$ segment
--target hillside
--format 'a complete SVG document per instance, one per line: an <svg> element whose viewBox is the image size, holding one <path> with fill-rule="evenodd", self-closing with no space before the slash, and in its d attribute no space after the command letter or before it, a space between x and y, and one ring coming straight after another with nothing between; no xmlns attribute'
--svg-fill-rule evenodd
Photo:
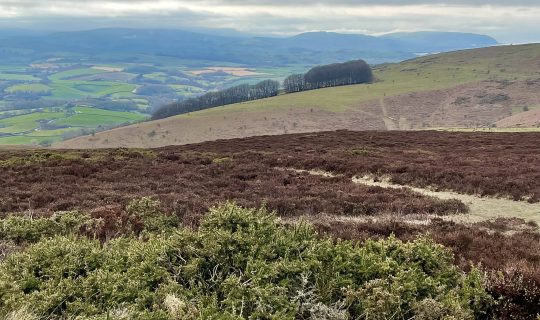
<svg viewBox="0 0 540 320"><path fill-rule="evenodd" d="M193 143L217 139L342 129L359 130L398 130L490 126L499 121L540 105L540 98L537 93L540 88L540 44L516 46L503 46L461 51L422 57L397 64L389 64L376 67L373 72L378 81L372 84L330 88L280 96L272 98L211 109L161 120L124 127L59 143L55 147L64 148L146 147ZM540 121L527 125L536 126Z"/></svg>

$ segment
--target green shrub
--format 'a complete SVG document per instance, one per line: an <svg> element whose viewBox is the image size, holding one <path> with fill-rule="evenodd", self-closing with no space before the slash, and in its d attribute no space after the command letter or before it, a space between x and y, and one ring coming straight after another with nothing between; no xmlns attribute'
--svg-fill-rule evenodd
<svg viewBox="0 0 540 320"><path fill-rule="evenodd" d="M147 197L132 200L127 206L126 211L133 217L142 221L144 225L144 229L148 232L157 233L167 231L180 226L180 221L178 217L173 215L162 213L160 206L160 202Z"/></svg>
<svg viewBox="0 0 540 320"><path fill-rule="evenodd" d="M18 244L25 243L34 243L41 239L58 235L66 235L73 234L86 229L91 229L93 222L89 215L76 212L59 212L48 218L32 218L28 216L22 216L12 215L0 220L0 240L11 240Z"/></svg>
<svg viewBox="0 0 540 320"><path fill-rule="evenodd" d="M486 317L491 302L483 287L483 278L476 270L466 275L452 265L452 255L444 248L425 238L407 243L394 239L357 243L321 238L308 223L285 226L272 214L263 209L256 210L242 209L230 203L210 211L198 231L179 229L172 233L148 234L144 241L140 238L119 238L104 244L84 237L62 236L40 241L21 252L11 254L0 265L0 318L18 310L47 319L358 319L471 319ZM132 202L128 209L147 217L154 217L156 203L148 199Z"/></svg>

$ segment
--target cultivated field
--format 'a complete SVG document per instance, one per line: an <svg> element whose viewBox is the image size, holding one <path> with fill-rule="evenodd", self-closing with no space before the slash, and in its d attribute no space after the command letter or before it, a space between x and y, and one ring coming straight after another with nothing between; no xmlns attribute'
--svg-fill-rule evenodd
<svg viewBox="0 0 540 320"><path fill-rule="evenodd" d="M126 205L133 199L148 196L160 201L163 210L180 218L184 225L196 226L210 207L231 199L246 207L264 206L275 211L287 223L296 223L300 217L309 220L320 232L339 238L361 240L394 235L401 239L410 240L426 233L437 242L449 247L455 253L455 264L466 270L476 264L487 273L489 294L501 301L496 312L504 319L533 319L540 310L540 235L538 231L540 212L540 137L535 133L480 133L419 131L415 132L359 132L340 131L247 138L157 149L137 149L0 151L0 179L3 192L0 196L0 210L5 214L13 212L30 213L35 217L48 216L57 211L78 210L104 222L96 233L106 239L122 234L131 228L124 219ZM492 211L494 204L500 207L498 211Z"/></svg>
<svg viewBox="0 0 540 320"><path fill-rule="evenodd" d="M154 122L150 122L101 133L93 137L84 137L62 143L58 147L74 148L81 146L92 148L123 147L153 147L200 142L224 138L235 138L260 135L308 132L342 129L355 130L419 130L431 128L460 128L469 129L482 128L519 127L536 128L540 123L540 118L531 112L540 102L537 92L540 88L540 45L525 45L521 46L504 46L448 53L424 57L396 64L389 64L376 67L373 72L377 80L374 84L339 87L316 90L210 109ZM519 115L523 112L529 112L533 115L525 120Z"/></svg>

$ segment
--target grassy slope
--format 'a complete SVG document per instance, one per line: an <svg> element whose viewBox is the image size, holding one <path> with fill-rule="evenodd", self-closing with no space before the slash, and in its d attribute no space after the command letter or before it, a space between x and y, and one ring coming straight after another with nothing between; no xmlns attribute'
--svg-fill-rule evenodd
<svg viewBox="0 0 540 320"><path fill-rule="evenodd" d="M539 71L540 67L533 67L540 55L540 44L517 46L505 46L455 52L423 57L401 63L376 67L374 73L378 81L372 84L330 88L281 96L245 103L220 107L157 121L122 128L102 133L93 138L85 137L59 144L60 147L158 146L197 142L222 138L238 137L261 134L275 134L345 128L350 129L380 129L380 124L370 127L369 123L382 122L382 115L362 106L369 102L380 101L405 94L447 89L466 84L474 85L486 80L522 80L540 77ZM362 112L368 120L366 124L361 119L354 123L348 120L353 117L358 117Z"/></svg>
<svg viewBox="0 0 540 320"><path fill-rule="evenodd" d="M348 86L323 89L287 95L245 103L206 110L194 113L189 116L206 116L237 111L252 111L292 107L310 107L326 109L330 111L341 111L349 108L355 103L417 91L443 89L462 84L489 79L527 79L539 74L534 69L530 70L525 62L540 56L540 45L497 47L483 49L462 51L425 57L397 64L393 64L375 68L374 73L379 82L369 85Z"/></svg>

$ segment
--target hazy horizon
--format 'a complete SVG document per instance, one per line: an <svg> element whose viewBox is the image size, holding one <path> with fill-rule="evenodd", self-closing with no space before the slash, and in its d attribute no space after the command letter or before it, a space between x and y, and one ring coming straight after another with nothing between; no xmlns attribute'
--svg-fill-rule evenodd
<svg viewBox="0 0 540 320"><path fill-rule="evenodd" d="M282 36L314 31L322 31L376 35L398 32L434 31L468 32L491 36L503 43L517 43L540 42L540 33L536 31L540 28L540 2L529 0L505 1L487 1L483 0L465 1L458 0L444 1L409 0L405 1L391 0L375 1L371 0L311 1L300 0L295 2L259 0L197 0L193 1L161 0L154 1L142 0L100 0L81 2L70 0L55 0L44 2L36 0L0 0L0 29L15 29L61 31L87 30L112 27L178 29L198 30L203 29L230 29L249 34Z"/></svg>

